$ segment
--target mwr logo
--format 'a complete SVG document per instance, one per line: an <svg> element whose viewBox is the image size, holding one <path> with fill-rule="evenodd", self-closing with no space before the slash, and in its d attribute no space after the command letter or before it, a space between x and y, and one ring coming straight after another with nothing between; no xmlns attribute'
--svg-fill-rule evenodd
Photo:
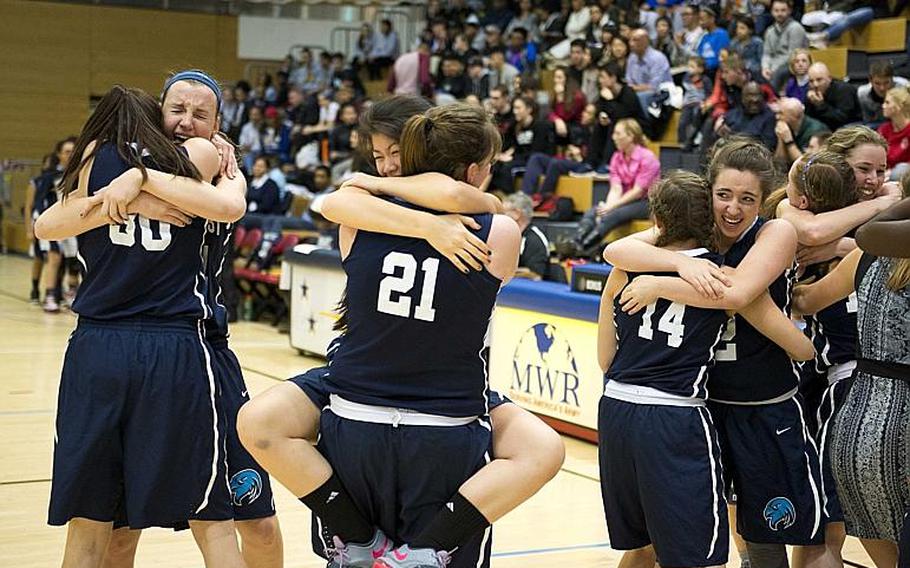
<svg viewBox="0 0 910 568"><path fill-rule="evenodd" d="M768 522L769 528L774 531L783 530L787 529L796 523L796 509L790 500L784 497L777 497L770 500L766 505L763 512L764 519Z"/></svg>
<svg viewBox="0 0 910 568"><path fill-rule="evenodd" d="M252 504L261 495L263 484L261 477L257 471L250 469L244 469L233 475L230 481L230 488L232 496L232 501L234 506L239 506Z"/></svg>
<svg viewBox="0 0 910 568"><path fill-rule="evenodd" d="M566 404L576 407L580 406L577 391L579 384L579 371L569 342L557 330L552 324L539 323L526 330L520 338L513 357L513 374L510 388L515 391L547 399L558 404Z"/></svg>

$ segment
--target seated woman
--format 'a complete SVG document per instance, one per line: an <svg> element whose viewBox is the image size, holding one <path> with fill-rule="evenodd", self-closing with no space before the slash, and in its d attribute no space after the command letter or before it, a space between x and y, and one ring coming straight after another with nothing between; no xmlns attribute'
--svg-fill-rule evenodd
<svg viewBox="0 0 910 568"><path fill-rule="evenodd" d="M878 127L878 132L888 141L887 164L891 170L890 181L899 181L904 174L910 171L910 90L906 87L894 87L887 92L882 108L886 121Z"/></svg>
<svg viewBox="0 0 910 568"><path fill-rule="evenodd" d="M806 96L809 89L809 84L808 69L812 65L813 61L811 54L808 49L798 48L791 53L788 64L790 73L782 92L782 96L797 99L804 104L806 103Z"/></svg>
<svg viewBox="0 0 910 568"><path fill-rule="evenodd" d="M252 177L246 197L247 203L247 213L255 213L265 215L284 213L280 210L281 206L280 192L277 183L269 177L270 164L267 157L261 156L255 160L252 170Z"/></svg>
<svg viewBox="0 0 910 568"><path fill-rule="evenodd" d="M553 76L553 85L549 93L549 100L550 112L546 119L554 126L557 146L569 143L569 136L572 126L577 125L580 119L586 103L586 97L575 80L569 77L565 67L560 66L555 69Z"/></svg>
<svg viewBox="0 0 910 568"><path fill-rule="evenodd" d="M586 212L582 218L572 244L576 247L576 252L586 256L596 253L606 235L617 226L636 219L649 219L648 190L660 177L660 163L654 153L645 146L647 140L638 122L634 119L622 119L616 125L613 132L613 139L616 149L610 161L610 190L605 201L600 202Z"/></svg>
<svg viewBox="0 0 910 568"><path fill-rule="evenodd" d="M533 99L524 95L515 99L513 106L514 123L503 136L503 151L499 154L497 163L493 166L492 175L492 187L508 194L515 192L514 181L514 174L526 166L532 153L536 152L548 154L554 154L553 141L552 137L553 129L550 124L537 118L538 112L537 106Z"/></svg>

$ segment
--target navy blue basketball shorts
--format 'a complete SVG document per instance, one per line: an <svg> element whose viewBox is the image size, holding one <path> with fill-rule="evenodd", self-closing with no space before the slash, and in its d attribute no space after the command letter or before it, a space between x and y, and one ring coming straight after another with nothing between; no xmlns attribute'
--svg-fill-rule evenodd
<svg viewBox="0 0 910 568"><path fill-rule="evenodd" d="M380 529L398 545L408 543L420 534L465 481L491 460L492 435L488 419L483 418L462 426L397 426L341 418L329 409L321 415L321 433L318 448L327 459L365 518ZM454 552L449 568L472 568L489 567L492 541L492 527L488 527L484 532L473 537ZM313 548L322 557L332 541L317 518L313 524Z"/></svg>
<svg viewBox="0 0 910 568"><path fill-rule="evenodd" d="M822 503L823 492L818 452L806 424L801 398L797 395L782 402L758 405L738 405L709 402L709 409L714 418L722 451L725 482L735 489L737 500L737 529L746 541L761 544L815 545L823 543L825 518Z"/></svg>
<svg viewBox="0 0 910 568"><path fill-rule="evenodd" d="M114 521L121 506L131 528L172 527L189 520L223 520L233 518L224 458L225 420L216 403L216 383L211 350L204 342L197 322L134 320L100 322L81 317L67 347L58 398L52 487L48 519L50 525L63 525L76 516L102 522Z"/></svg>
<svg viewBox="0 0 910 568"><path fill-rule="evenodd" d="M831 429L836 415L843 406L852 383L852 378L844 378L828 386L817 406L816 420L820 426L816 439L819 455L822 474L822 497L823 511L827 522L844 522L843 511L836 490L836 486L831 467L830 442Z"/></svg>
<svg viewBox="0 0 910 568"><path fill-rule="evenodd" d="M659 565L664 568L714 566L726 563L729 549L729 532L719 446L710 414L704 407L682 407L636 404L605 397L601 398L598 418L601 489L611 547L618 550L632 550L653 544Z"/></svg>
<svg viewBox="0 0 910 568"><path fill-rule="evenodd" d="M326 408L329 404L329 395L326 389L325 380L329 373L329 367L325 366L310 369L302 374L292 377L288 380L298 386L319 410Z"/></svg>
<svg viewBox="0 0 910 568"><path fill-rule="evenodd" d="M242 445L237 434L236 421L240 407L250 399L244 380L240 365L235 355L229 348L226 340L211 342L213 354L213 366L218 387L218 399L220 410L225 417L226 427L226 449L229 485L231 493L231 503L236 521L252 520L271 516L275 514L274 502L268 474L255 460Z"/></svg>
<svg viewBox="0 0 910 568"><path fill-rule="evenodd" d="M800 373L799 393L802 399L804 407L807 411L805 418L811 436L817 440L820 427L818 414L815 410L819 408L828 386L827 374L816 370L815 361L808 361L800 365Z"/></svg>

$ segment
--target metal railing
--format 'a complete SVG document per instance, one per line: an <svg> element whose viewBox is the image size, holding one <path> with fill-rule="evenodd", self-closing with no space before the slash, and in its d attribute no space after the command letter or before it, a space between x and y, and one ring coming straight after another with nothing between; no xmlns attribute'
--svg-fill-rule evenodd
<svg viewBox="0 0 910 568"><path fill-rule="evenodd" d="M330 36L330 50L333 52L342 52L349 58L354 52L361 27L340 26L332 29Z"/></svg>

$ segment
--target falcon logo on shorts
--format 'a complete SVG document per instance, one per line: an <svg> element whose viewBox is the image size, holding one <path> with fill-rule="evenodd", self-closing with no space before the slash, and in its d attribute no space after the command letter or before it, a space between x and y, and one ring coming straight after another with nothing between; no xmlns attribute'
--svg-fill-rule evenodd
<svg viewBox="0 0 910 568"><path fill-rule="evenodd" d="M774 531L785 530L794 525L796 521L796 509L790 500L784 497L775 497L768 502L765 507L763 513L764 518L768 523L769 528Z"/></svg>
<svg viewBox="0 0 910 568"><path fill-rule="evenodd" d="M234 506L240 506L252 504L262 494L263 483L260 475L257 471L250 469L245 469L236 473L230 480L230 488L232 496L232 502Z"/></svg>

